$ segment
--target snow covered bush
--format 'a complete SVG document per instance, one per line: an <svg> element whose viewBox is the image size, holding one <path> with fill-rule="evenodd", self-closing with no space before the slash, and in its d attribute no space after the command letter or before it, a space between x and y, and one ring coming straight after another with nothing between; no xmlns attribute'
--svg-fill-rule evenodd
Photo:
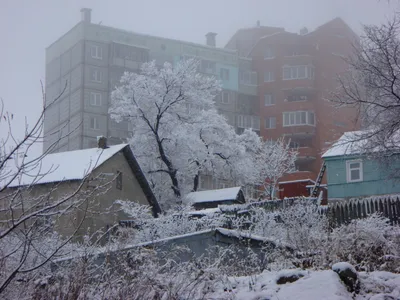
<svg viewBox="0 0 400 300"><path fill-rule="evenodd" d="M303 267L307 267L318 266L322 264L324 249L327 239L329 226L327 217L319 211L318 206L306 199L297 201L293 204L273 212L269 212L262 208L256 208L251 211L251 222L250 231L255 234L269 238L284 246L280 248L282 252L280 256L281 260L279 266L290 267L290 266ZM290 248L293 251L286 251Z"/></svg>
<svg viewBox="0 0 400 300"><path fill-rule="evenodd" d="M117 203L121 205L121 209L126 213L131 216L135 224L133 228L120 229L120 233L124 240L131 244L152 241L169 237L176 236L219 227L224 227L228 220L228 218L222 215L207 215L201 218L195 217L190 214L190 207L181 207L181 211L171 211L167 214L161 215L157 218L153 218L151 214L151 207L127 201L117 201ZM118 236L117 240L121 241Z"/></svg>
<svg viewBox="0 0 400 300"><path fill-rule="evenodd" d="M34 299L135 299L139 300L154 299L203 299L206 295L214 290L214 286L221 281L219 270L210 271L202 267L195 258L185 262L180 261L181 255L191 255L189 250L183 247L174 247L165 252L155 248L136 247L114 256L109 253L103 253L109 257L99 264L94 257L84 257L73 261L54 272L51 276L44 276L34 284Z"/></svg>
<svg viewBox="0 0 400 300"><path fill-rule="evenodd" d="M335 228L330 235L330 241L327 249L329 253L329 258L332 262L341 261L346 261L352 264L359 270L371 271L379 268L385 255L393 254L394 246L393 242L390 238L390 232L394 229L389 224L387 219L376 213L374 213L366 218L353 220L348 224Z"/></svg>

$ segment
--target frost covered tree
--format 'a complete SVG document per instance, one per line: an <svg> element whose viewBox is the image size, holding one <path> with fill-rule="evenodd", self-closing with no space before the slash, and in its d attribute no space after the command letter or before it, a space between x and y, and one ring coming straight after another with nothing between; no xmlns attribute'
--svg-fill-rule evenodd
<svg viewBox="0 0 400 300"><path fill-rule="evenodd" d="M236 134L233 127L227 124L226 119L217 113L214 102L215 97L220 93L221 87L218 80L198 73L198 61L192 59L178 63L175 67L169 63L165 63L162 69L158 69L155 62L143 63L140 74L132 73L125 73L121 79L121 84L112 94L112 103L109 111L112 118L118 122L128 120L132 126L133 136L129 141L155 190L157 195L163 195L163 203L167 199L180 199L186 192L198 190L200 174L206 174L229 180L241 185L252 183L259 180L258 161L254 156L259 154L262 144L261 140L252 130L247 130L240 136ZM168 195L168 191L173 192Z"/></svg>
<svg viewBox="0 0 400 300"><path fill-rule="evenodd" d="M368 25L363 28L364 32L354 49L353 55L346 60L350 66L349 72L339 78L340 87L332 100L340 106L354 108L358 110L361 123L366 130L355 135L352 140L357 141L361 140L365 141L361 150L367 154L377 155L383 158L399 152L400 148L400 52L400 17L398 12L394 18L381 25Z"/></svg>
<svg viewBox="0 0 400 300"><path fill-rule="evenodd" d="M0 146L0 299L9 286L18 279L29 280L30 276L37 270L59 255L75 235L83 222L89 206L90 199L98 192L101 187L88 191L83 191L87 176L74 191L61 195L57 189L57 185L50 186L41 193L34 192L33 185L25 186L13 185L23 176L29 176L33 183L50 175L53 170L46 170L41 163L61 138L61 132L53 133L59 137L49 149L37 157L31 150L43 140L43 123L45 112L58 101L60 96L55 99L43 99L43 107L40 115L33 124L25 123L25 130L22 135L14 130L15 121L14 114L6 111L1 101L0 120L1 131ZM60 218L70 218L78 209L83 216L71 234L60 236L52 231L52 223Z"/></svg>
<svg viewBox="0 0 400 300"><path fill-rule="evenodd" d="M262 184L264 191L265 196L272 200L275 194L278 181L283 175L289 172L294 171L295 167L295 162L297 158L298 152L294 149L290 148L290 143L281 138L276 141L269 141L265 142L261 154L261 160L262 162L260 170L261 173L260 176L263 180Z"/></svg>

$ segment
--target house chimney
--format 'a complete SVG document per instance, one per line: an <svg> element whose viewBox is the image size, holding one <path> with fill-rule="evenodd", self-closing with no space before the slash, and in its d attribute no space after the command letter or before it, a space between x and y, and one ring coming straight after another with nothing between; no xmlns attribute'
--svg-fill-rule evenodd
<svg viewBox="0 0 400 300"><path fill-rule="evenodd" d="M211 32L210 32L206 34L206 44L207 46L216 47L216 37L217 33Z"/></svg>
<svg viewBox="0 0 400 300"><path fill-rule="evenodd" d="M98 148L101 149L106 149L108 148L107 143L107 138L104 136L98 136L97 139Z"/></svg>
<svg viewBox="0 0 400 300"><path fill-rule="evenodd" d="M79 11L81 11L81 21L85 22L86 23L91 23L91 9L89 8L83 8Z"/></svg>

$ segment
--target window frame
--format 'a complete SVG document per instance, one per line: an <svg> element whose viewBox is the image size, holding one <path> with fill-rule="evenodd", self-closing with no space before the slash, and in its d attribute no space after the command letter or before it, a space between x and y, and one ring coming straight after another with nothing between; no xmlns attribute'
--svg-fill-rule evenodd
<svg viewBox="0 0 400 300"><path fill-rule="evenodd" d="M265 71L264 74L264 81L265 83L269 82L273 82L275 81L275 77L274 72L270 71ZM266 74L270 74L268 76L268 80L266 80Z"/></svg>
<svg viewBox="0 0 400 300"><path fill-rule="evenodd" d="M312 79L314 78L315 70L314 72L315 67L312 65L284 65L282 68L282 80L297 80L308 79ZM304 76L300 77L300 73L303 73L304 70Z"/></svg>
<svg viewBox="0 0 400 300"><path fill-rule="evenodd" d="M239 83L244 85L253 86L257 86L257 72L253 71L240 71L239 78Z"/></svg>
<svg viewBox="0 0 400 300"><path fill-rule="evenodd" d="M116 189L118 190L122 190L123 186L123 174L122 172L117 170L116 183Z"/></svg>
<svg viewBox="0 0 400 300"><path fill-rule="evenodd" d="M99 123L98 118L93 116L94 117L90 117L90 121L89 128L92 130L100 130L100 126ZM93 123L93 127L92 125Z"/></svg>
<svg viewBox="0 0 400 300"><path fill-rule="evenodd" d="M221 103L224 104L229 104L230 102L230 100L231 96L229 91L222 91L221 96ZM226 97L224 97L224 94L228 96ZM227 98L227 100L223 100L225 99Z"/></svg>
<svg viewBox="0 0 400 300"><path fill-rule="evenodd" d="M346 163L346 179L347 183L363 182L363 161L360 159L356 159L354 160L347 160ZM351 176L351 171L353 170L359 170L359 179L352 179ZM359 163L359 167L357 168L350 168L350 165L354 163Z"/></svg>
<svg viewBox="0 0 400 300"><path fill-rule="evenodd" d="M102 47L98 45L91 45L90 50L91 56L93 59L102 60L103 58L102 53L103 55L102 48ZM94 50L96 51L93 51ZM94 54L96 55L93 55Z"/></svg>
<svg viewBox="0 0 400 300"><path fill-rule="evenodd" d="M272 116L270 117L266 117L265 122L265 129L276 129L276 117ZM268 121L268 126L270 127L267 127L267 123ZM271 124L274 124L274 126L271 126ZM274 122L271 121L274 120Z"/></svg>
<svg viewBox="0 0 400 300"><path fill-rule="evenodd" d="M276 104L275 99L273 95L274 94L269 93L265 93L264 96L264 106L271 106ZM267 98L265 97L269 96L269 100L268 98L269 102L268 100L269 103L267 103Z"/></svg>
<svg viewBox="0 0 400 300"><path fill-rule="evenodd" d="M103 74L101 70L97 68L93 68L91 69L90 80L93 82L98 83L102 83L103 78Z"/></svg>
<svg viewBox="0 0 400 300"><path fill-rule="evenodd" d="M99 107L97 106L102 106L102 94L99 92L90 92L90 98L89 100L90 106L94 106ZM100 97L97 97L98 96ZM93 100L95 101L92 101ZM100 101L97 101L98 100Z"/></svg>
<svg viewBox="0 0 400 300"><path fill-rule="evenodd" d="M272 48L270 47L266 47L265 51L264 52L264 60L270 60L275 58L274 52Z"/></svg>
<svg viewBox="0 0 400 300"><path fill-rule="evenodd" d="M220 76L221 80L225 81L229 81L230 77L230 74L229 69L225 68L220 68Z"/></svg>
<svg viewBox="0 0 400 300"><path fill-rule="evenodd" d="M314 111L288 111L282 113L283 117L283 127L300 126L316 126L316 122L315 113ZM310 120L314 120L311 124ZM303 123L302 120L306 120Z"/></svg>

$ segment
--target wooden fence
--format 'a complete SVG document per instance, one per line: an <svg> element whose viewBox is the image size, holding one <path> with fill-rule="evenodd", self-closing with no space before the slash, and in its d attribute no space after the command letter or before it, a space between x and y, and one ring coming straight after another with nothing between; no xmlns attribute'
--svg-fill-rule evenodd
<svg viewBox="0 0 400 300"><path fill-rule="evenodd" d="M347 201L340 201L330 204L327 212L334 226L339 226L350 222L351 220L364 218L376 212L381 214L390 220L390 225L400 225L400 197L379 197L360 199L355 199Z"/></svg>

